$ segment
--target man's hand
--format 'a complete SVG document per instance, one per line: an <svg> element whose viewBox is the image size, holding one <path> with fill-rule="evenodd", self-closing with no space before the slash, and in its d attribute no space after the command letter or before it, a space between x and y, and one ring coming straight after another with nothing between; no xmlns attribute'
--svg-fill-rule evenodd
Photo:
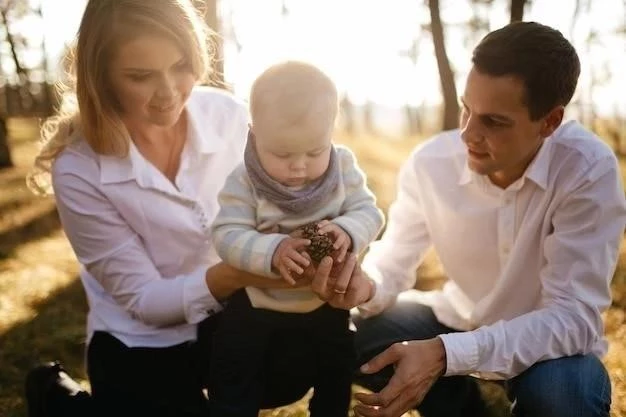
<svg viewBox="0 0 626 417"><path fill-rule="evenodd" d="M330 235L333 242L334 255L337 262L343 262L352 245L352 242L350 237L346 231L338 225L328 220L323 220L317 224L319 233L325 235Z"/></svg>
<svg viewBox="0 0 626 417"><path fill-rule="evenodd" d="M304 248L310 244L310 240L297 238L287 237L281 241L274 252L272 259L272 265L279 273L284 280L292 285L296 283L291 273L299 275L303 273L305 268L310 265L310 260L301 253L304 249Z"/></svg>
<svg viewBox="0 0 626 417"><path fill-rule="evenodd" d="M446 363L445 347L440 337L427 340L396 343L361 367L361 372L371 374L379 371L389 365L394 365L395 369L394 374L387 385L378 393L355 393L356 398L361 404L356 405L354 410L356 415L364 417L399 417L421 403L426 394L439 377L445 373Z"/></svg>
<svg viewBox="0 0 626 417"><path fill-rule="evenodd" d="M372 298L374 294L374 283L362 272L355 255L349 255L338 271L333 268L333 260L330 256L324 257L315 271L312 280L311 288L318 296L322 300L334 307L348 310L364 303Z"/></svg>

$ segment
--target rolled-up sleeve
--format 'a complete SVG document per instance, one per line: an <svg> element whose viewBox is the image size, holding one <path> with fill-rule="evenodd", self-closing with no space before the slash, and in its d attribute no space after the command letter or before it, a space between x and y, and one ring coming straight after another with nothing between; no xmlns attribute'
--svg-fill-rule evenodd
<svg viewBox="0 0 626 417"><path fill-rule="evenodd" d="M165 277L160 274L147 252L141 239L132 229L102 192L98 189L98 185L90 182L90 175L80 176L56 168L53 177L53 184L59 214L66 234L78 259L108 294L134 318L147 324L159 327L185 323L197 323L214 311L220 310L220 304L210 293L205 281L205 275L208 265L198 265L197 269L180 276Z"/></svg>

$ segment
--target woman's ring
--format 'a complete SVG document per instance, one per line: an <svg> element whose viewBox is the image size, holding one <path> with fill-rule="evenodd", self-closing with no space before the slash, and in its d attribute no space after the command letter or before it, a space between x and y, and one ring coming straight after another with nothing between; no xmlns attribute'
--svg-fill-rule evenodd
<svg viewBox="0 0 626 417"><path fill-rule="evenodd" d="M334 289L334 292L337 294L345 294L346 292L346 290L342 290Z"/></svg>

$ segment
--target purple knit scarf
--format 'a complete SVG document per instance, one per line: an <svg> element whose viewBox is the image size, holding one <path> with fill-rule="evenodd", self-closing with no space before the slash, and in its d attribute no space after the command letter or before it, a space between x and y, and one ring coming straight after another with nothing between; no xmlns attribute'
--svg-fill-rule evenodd
<svg viewBox="0 0 626 417"><path fill-rule="evenodd" d="M329 165L326 171L322 177L300 189L293 189L283 185L270 177L261 165L256 149L254 135L249 132L244 155L244 162L249 176L255 189L264 197L284 211L290 213L297 213L311 210L320 206L338 186L340 177L340 170L334 145L331 149Z"/></svg>

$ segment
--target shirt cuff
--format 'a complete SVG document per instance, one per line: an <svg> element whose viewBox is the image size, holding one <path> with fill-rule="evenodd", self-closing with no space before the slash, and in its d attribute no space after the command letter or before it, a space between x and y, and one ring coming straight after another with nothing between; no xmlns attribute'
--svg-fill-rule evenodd
<svg viewBox="0 0 626 417"><path fill-rule="evenodd" d="M475 372L479 361L478 346L478 342L473 332L460 332L444 334L438 336L442 341L444 345L446 353L446 372L444 376L463 375L467 375Z"/></svg>
<svg viewBox="0 0 626 417"><path fill-rule="evenodd" d="M183 290L183 297L184 309L187 322L191 324L197 324L207 317L216 314L222 310L222 306L210 292L206 283L206 272L210 265L205 265L192 272L186 279Z"/></svg>
<svg viewBox="0 0 626 417"><path fill-rule="evenodd" d="M381 279L376 279L376 276L367 273L368 278L371 280L371 284L373 285L374 295L370 300L358 306L359 313L362 317L366 318L374 316L385 310L387 306L391 304L392 299L395 300L395 295L389 294L381 283Z"/></svg>

